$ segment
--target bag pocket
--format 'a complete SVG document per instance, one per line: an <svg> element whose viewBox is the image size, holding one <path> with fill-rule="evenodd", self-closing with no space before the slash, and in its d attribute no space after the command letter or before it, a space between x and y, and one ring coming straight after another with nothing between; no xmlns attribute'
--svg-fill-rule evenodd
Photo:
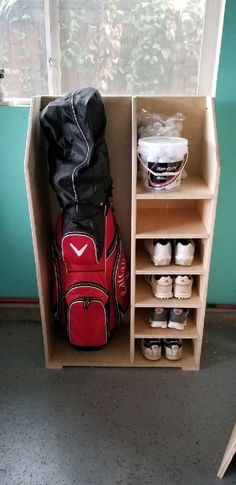
<svg viewBox="0 0 236 485"><path fill-rule="evenodd" d="M101 283L92 282L92 274L89 272L82 276L79 274L77 279L76 273L69 274L70 280L74 279L75 282L67 287L66 296L67 307L68 333L69 339L72 345L81 349L99 349L108 343L110 339L110 334L108 322L109 320L109 297L108 292ZM88 276L90 281L85 281Z"/></svg>
<svg viewBox="0 0 236 485"><path fill-rule="evenodd" d="M104 259L103 254L98 261L97 250L96 245L94 239L90 235L77 232L73 232L64 235L62 239L62 255L65 262L68 271L75 271L79 268L82 272L88 270L88 265L91 270L101 270L104 266Z"/></svg>

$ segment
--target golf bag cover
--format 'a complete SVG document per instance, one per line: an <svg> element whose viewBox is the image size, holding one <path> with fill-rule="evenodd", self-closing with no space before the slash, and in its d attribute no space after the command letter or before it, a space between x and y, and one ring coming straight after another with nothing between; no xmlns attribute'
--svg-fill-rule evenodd
<svg viewBox="0 0 236 485"><path fill-rule="evenodd" d="M66 329L71 344L80 349L99 349L108 343L115 327L121 323L124 314L129 306L129 273L118 226L115 219L114 211L110 204L112 195L112 180L110 174L108 153L104 137L106 122L104 106L99 92L92 88L87 88L69 94L48 104L41 114L41 124L48 141L48 157L50 182L57 194L61 212L58 218L53 246L54 281L53 300L56 321Z"/></svg>

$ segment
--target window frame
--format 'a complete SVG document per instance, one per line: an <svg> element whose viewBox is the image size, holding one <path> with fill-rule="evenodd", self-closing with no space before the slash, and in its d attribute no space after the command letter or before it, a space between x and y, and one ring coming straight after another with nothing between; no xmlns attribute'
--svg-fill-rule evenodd
<svg viewBox="0 0 236 485"><path fill-rule="evenodd" d="M223 29L226 0L206 0L206 5L203 28L203 34L201 46L200 60L199 69L197 91L197 95L211 96L215 97L216 90L217 78L219 62Z"/></svg>
<svg viewBox="0 0 236 485"><path fill-rule="evenodd" d="M197 89L197 95L211 96L215 97L218 70L224 19L226 0L206 0L206 5L203 28L203 34L201 48ZM61 95L61 77L60 54L60 31L59 8L59 0L44 0L45 26L47 63L48 81L48 96ZM29 105L32 98L8 98L0 105Z"/></svg>

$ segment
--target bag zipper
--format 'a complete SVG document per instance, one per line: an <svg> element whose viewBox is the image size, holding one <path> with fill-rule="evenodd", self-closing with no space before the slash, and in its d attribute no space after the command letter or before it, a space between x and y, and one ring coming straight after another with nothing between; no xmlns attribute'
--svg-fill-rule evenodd
<svg viewBox="0 0 236 485"><path fill-rule="evenodd" d="M108 291L104 289L101 285L94 283L87 282L85 281L86 282L76 283L68 287L65 293L66 297L67 296L69 292L73 289L80 287L94 287L100 290L108 297L109 295Z"/></svg>
<svg viewBox="0 0 236 485"><path fill-rule="evenodd" d="M71 106L74 120L77 127L82 136L83 137L87 147L87 153L85 157L84 162L81 163L83 164L78 164L74 169L72 173L72 185L74 194L76 209L78 212L78 208L79 200L78 195L76 191L75 182L75 173L78 168L83 166L86 162L88 158L90 149L89 146L88 142L82 129L80 125L79 124L78 119L77 119L74 107L74 95L75 91L74 91L71 96Z"/></svg>
<svg viewBox="0 0 236 485"><path fill-rule="evenodd" d="M115 310L117 322L118 326L119 325L121 321L121 317L120 312L118 308L118 303L116 297L116 282L115 275L117 270L118 262L120 254L120 240L119 229L118 231L118 250L116 256L112 273L112 294Z"/></svg>
<svg viewBox="0 0 236 485"><path fill-rule="evenodd" d="M62 294L62 290L60 277L60 273L56 256L53 251L53 261L56 279L57 293L56 313L56 317L58 322L60 321L61 309L61 299L63 298Z"/></svg>
<svg viewBox="0 0 236 485"><path fill-rule="evenodd" d="M88 309L91 301L91 298L89 297L85 297L84 300L83 307L86 311Z"/></svg>
<svg viewBox="0 0 236 485"><path fill-rule="evenodd" d="M117 225L115 228L115 234L109 248L108 249L106 253L106 258L107 260L113 251L117 241Z"/></svg>

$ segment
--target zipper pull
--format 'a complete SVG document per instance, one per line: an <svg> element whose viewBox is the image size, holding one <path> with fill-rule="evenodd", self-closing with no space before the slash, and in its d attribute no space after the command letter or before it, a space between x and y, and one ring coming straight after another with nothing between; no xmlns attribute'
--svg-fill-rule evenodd
<svg viewBox="0 0 236 485"><path fill-rule="evenodd" d="M84 299L83 303L83 307L86 311L87 310L90 304L91 299L87 297L85 298Z"/></svg>

